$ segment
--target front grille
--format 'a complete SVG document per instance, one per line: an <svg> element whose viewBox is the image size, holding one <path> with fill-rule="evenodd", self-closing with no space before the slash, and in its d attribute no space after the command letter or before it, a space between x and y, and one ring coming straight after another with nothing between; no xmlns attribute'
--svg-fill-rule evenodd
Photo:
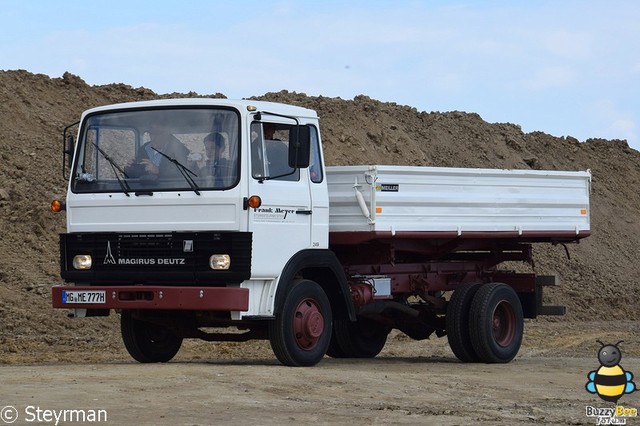
<svg viewBox="0 0 640 426"><path fill-rule="evenodd" d="M112 247L117 251L119 258L158 258L176 256L184 256L193 253L193 249L191 252L184 252L184 237L176 239L177 234L121 234L117 236L116 247Z"/></svg>
<svg viewBox="0 0 640 426"><path fill-rule="evenodd" d="M61 275L66 281L75 282L125 283L168 282L184 285L202 284L207 285L222 285L228 283L237 283L250 278L251 272L252 233L244 232L175 232L173 233L103 233L61 234L60 240L61 254ZM209 259L212 254L229 254L232 260L230 269L226 271L212 271L209 266ZM90 254L93 259L93 265L90 271L77 271L72 266L73 256L81 254Z"/></svg>

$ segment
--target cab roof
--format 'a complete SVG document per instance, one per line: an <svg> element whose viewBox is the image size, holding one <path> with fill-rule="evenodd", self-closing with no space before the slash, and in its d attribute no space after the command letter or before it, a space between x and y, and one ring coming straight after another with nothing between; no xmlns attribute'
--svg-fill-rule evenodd
<svg viewBox="0 0 640 426"><path fill-rule="evenodd" d="M313 110L301 107L285 104L272 102L249 100L239 100L212 98L176 98L174 99L166 99L120 103L101 106L90 109L82 113L85 115L116 110L165 108L172 107L193 107L222 106L236 108L242 113L250 112L265 111L291 116L310 118L317 118L317 113Z"/></svg>

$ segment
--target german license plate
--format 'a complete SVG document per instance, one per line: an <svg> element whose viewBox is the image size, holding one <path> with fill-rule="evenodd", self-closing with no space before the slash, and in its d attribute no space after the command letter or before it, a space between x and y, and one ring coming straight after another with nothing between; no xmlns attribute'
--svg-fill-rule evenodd
<svg viewBox="0 0 640 426"><path fill-rule="evenodd" d="M97 290L93 291L85 290L68 290L62 292L62 303L69 304L102 304L106 303L106 292L103 290Z"/></svg>

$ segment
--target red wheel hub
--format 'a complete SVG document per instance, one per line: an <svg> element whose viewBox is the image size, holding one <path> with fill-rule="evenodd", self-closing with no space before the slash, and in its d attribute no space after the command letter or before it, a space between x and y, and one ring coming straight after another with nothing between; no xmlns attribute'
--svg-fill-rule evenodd
<svg viewBox="0 0 640 426"><path fill-rule="evenodd" d="M312 299L305 299L300 302L295 311L293 322L293 330L297 344L303 349L308 350L312 349L320 339L324 331L324 317L316 301Z"/></svg>
<svg viewBox="0 0 640 426"><path fill-rule="evenodd" d="M493 337L498 345L502 347L508 347L512 342L516 333L516 318L514 310L511 304L503 300L496 307L493 313L492 328Z"/></svg>

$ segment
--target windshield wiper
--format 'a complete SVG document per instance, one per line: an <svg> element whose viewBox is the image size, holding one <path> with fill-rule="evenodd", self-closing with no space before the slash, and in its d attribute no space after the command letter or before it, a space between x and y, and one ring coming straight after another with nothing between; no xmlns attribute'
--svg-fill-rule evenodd
<svg viewBox="0 0 640 426"><path fill-rule="evenodd" d="M199 187L195 182L192 176L197 177L197 174L192 171L176 159L169 156L154 147L150 147L155 151L174 164L190 186L192 190L197 194L195 195L201 195L199 191Z"/></svg>
<svg viewBox="0 0 640 426"><path fill-rule="evenodd" d="M129 197L131 189L126 181L127 180L122 180L119 176L118 171L123 175L125 179L128 179L128 176L122 168L105 152L94 142L92 143L104 158L108 161L121 188L125 195Z"/></svg>

